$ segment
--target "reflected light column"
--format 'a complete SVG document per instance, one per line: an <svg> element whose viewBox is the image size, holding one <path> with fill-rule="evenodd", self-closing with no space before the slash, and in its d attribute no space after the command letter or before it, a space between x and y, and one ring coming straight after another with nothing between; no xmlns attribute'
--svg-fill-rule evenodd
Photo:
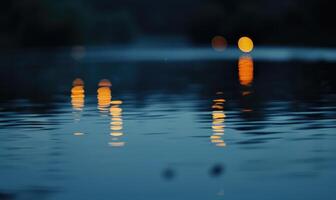
<svg viewBox="0 0 336 200"><path fill-rule="evenodd" d="M83 110L84 104L85 93L84 88L84 82L80 79L78 78L74 80L72 84L71 95L71 102L72 106L75 111L79 111Z"/></svg>
<svg viewBox="0 0 336 200"><path fill-rule="evenodd" d="M222 147L227 146L222 138L222 137L224 134L224 123L225 119L224 106L225 99L223 98L217 98L213 100L212 110L213 108L212 115L212 129L213 133L210 137L211 142L215 144L215 145L219 147ZM218 94L221 94L221 92L218 92Z"/></svg>
<svg viewBox="0 0 336 200"><path fill-rule="evenodd" d="M112 85L110 81L106 79L104 79L100 81L98 85L99 87L97 91L98 107L99 111L102 113L107 113L109 108L112 96L111 95L111 88L110 90L111 85Z"/></svg>
<svg viewBox="0 0 336 200"><path fill-rule="evenodd" d="M250 56L246 55L239 57L238 66L238 71L240 84L242 87L242 91L241 93L244 98L251 95L252 93L252 89L251 87L253 83L254 77L254 67L253 60ZM251 112L254 110L249 106L245 106L242 110L242 112ZM247 104L249 102L248 100Z"/></svg>
<svg viewBox="0 0 336 200"><path fill-rule="evenodd" d="M249 86L252 84L254 76L254 70L253 61L251 57L249 56L244 55L239 58L238 65L238 71L240 84L243 86Z"/></svg>
<svg viewBox="0 0 336 200"><path fill-rule="evenodd" d="M121 136L123 136L123 132L122 131L123 127L122 112L122 108L120 108L120 106L122 103L122 101L120 100L115 100L111 101L110 113L111 117L111 122L110 127L111 131L110 135L112 136L111 140L113 141L109 142L109 145L113 147L121 147L125 145L125 142L121 141L120 140Z"/></svg>
<svg viewBox="0 0 336 200"><path fill-rule="evenodd" d="M84 83L82 79L78 78L74 80L72 84L71 95L71 101L72 107L74 111L74 118L75 122L79 122L80 120L81 111L83 110L84 106L85 92L84 87ZM73 134L77 136L83 135L83 133L78 131L73 133Z"/></svg>

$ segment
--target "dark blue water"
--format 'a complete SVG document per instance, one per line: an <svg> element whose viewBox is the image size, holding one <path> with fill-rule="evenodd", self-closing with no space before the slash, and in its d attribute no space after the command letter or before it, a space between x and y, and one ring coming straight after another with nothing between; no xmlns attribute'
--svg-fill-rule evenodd
<svg viewBox="0 0 336 200"><path fill-rule="evenodd" d="M76 61L58 62L51 61L35 62L33 58L28 64L12 62L3 63L1 67L0 92L0 199L145 199L298 199L331 199L335 198L336 160L336 94L335 64L326 62L282 61L257 61L247 55L235 59L223 61L194 61L112 62L88 63Z"/></svg>

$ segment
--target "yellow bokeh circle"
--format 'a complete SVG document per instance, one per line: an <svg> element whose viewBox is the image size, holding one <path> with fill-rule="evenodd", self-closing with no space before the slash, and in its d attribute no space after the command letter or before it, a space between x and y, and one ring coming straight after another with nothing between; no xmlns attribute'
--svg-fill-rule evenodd
<svg viewBox="0 0 336 200"><path fill-rule="evenodd" d="M247 53L252 51L254 46L253 43L252 39L249 38L249 37L243 36L245 37L241 37L238 41L238 46L241 51Z"/></svg>

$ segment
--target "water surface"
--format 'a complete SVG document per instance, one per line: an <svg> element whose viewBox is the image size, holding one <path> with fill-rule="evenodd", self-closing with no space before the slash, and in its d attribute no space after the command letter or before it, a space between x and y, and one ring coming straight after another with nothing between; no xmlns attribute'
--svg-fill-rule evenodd
<svg viewBox="0 0 336 200"><path fill-rule="evenodd" d="M91 62L69 61L60 63L51 61L36 62L32 59L26 63L6 62L1 66L0 95L0 199L193 199L329 199L334 197L336 157L336 93L335 64L326 62L255 60L246 54L235 59L221 60L177 61L163 60L135 62Z"/></svg>

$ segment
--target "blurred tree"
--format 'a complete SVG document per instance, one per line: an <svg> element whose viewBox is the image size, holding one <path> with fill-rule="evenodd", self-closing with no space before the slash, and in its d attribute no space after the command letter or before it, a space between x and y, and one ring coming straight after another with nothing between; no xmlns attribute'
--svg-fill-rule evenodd
<svg viewBox="0 0 336 200"><path fill-rule="evenodd" d="M218 34L225 37L229 44L235 43L240 36L245 35L252 37L256 44L279 45L302 45L331 46L336 45L336 27L332 25L334 20L333 13L336 2L329 0L284 0L280 1L268 0L177 0L164 1L146 0L139 1L133 0L9 0L3 0L0 5L0 47L11 48L49 46L94 45L128 44L141 36L180 36L191 39L194 43L210 45L211 38Z"/></svg>
<svg viewBox="0 0 336 200"><path fill-rule="evenodd" d="M58 9L59 7L56 2L39 0L14 0L12 1L5 1L2 6L5 11L4 18L0 21L1 33L1 46L13 47L28 46L55 46L68 45L74 43L78 43L82 42L83 38L79 21L79 14L75 12L75 10L70 7L62 7L62 10Z"/></svg>

